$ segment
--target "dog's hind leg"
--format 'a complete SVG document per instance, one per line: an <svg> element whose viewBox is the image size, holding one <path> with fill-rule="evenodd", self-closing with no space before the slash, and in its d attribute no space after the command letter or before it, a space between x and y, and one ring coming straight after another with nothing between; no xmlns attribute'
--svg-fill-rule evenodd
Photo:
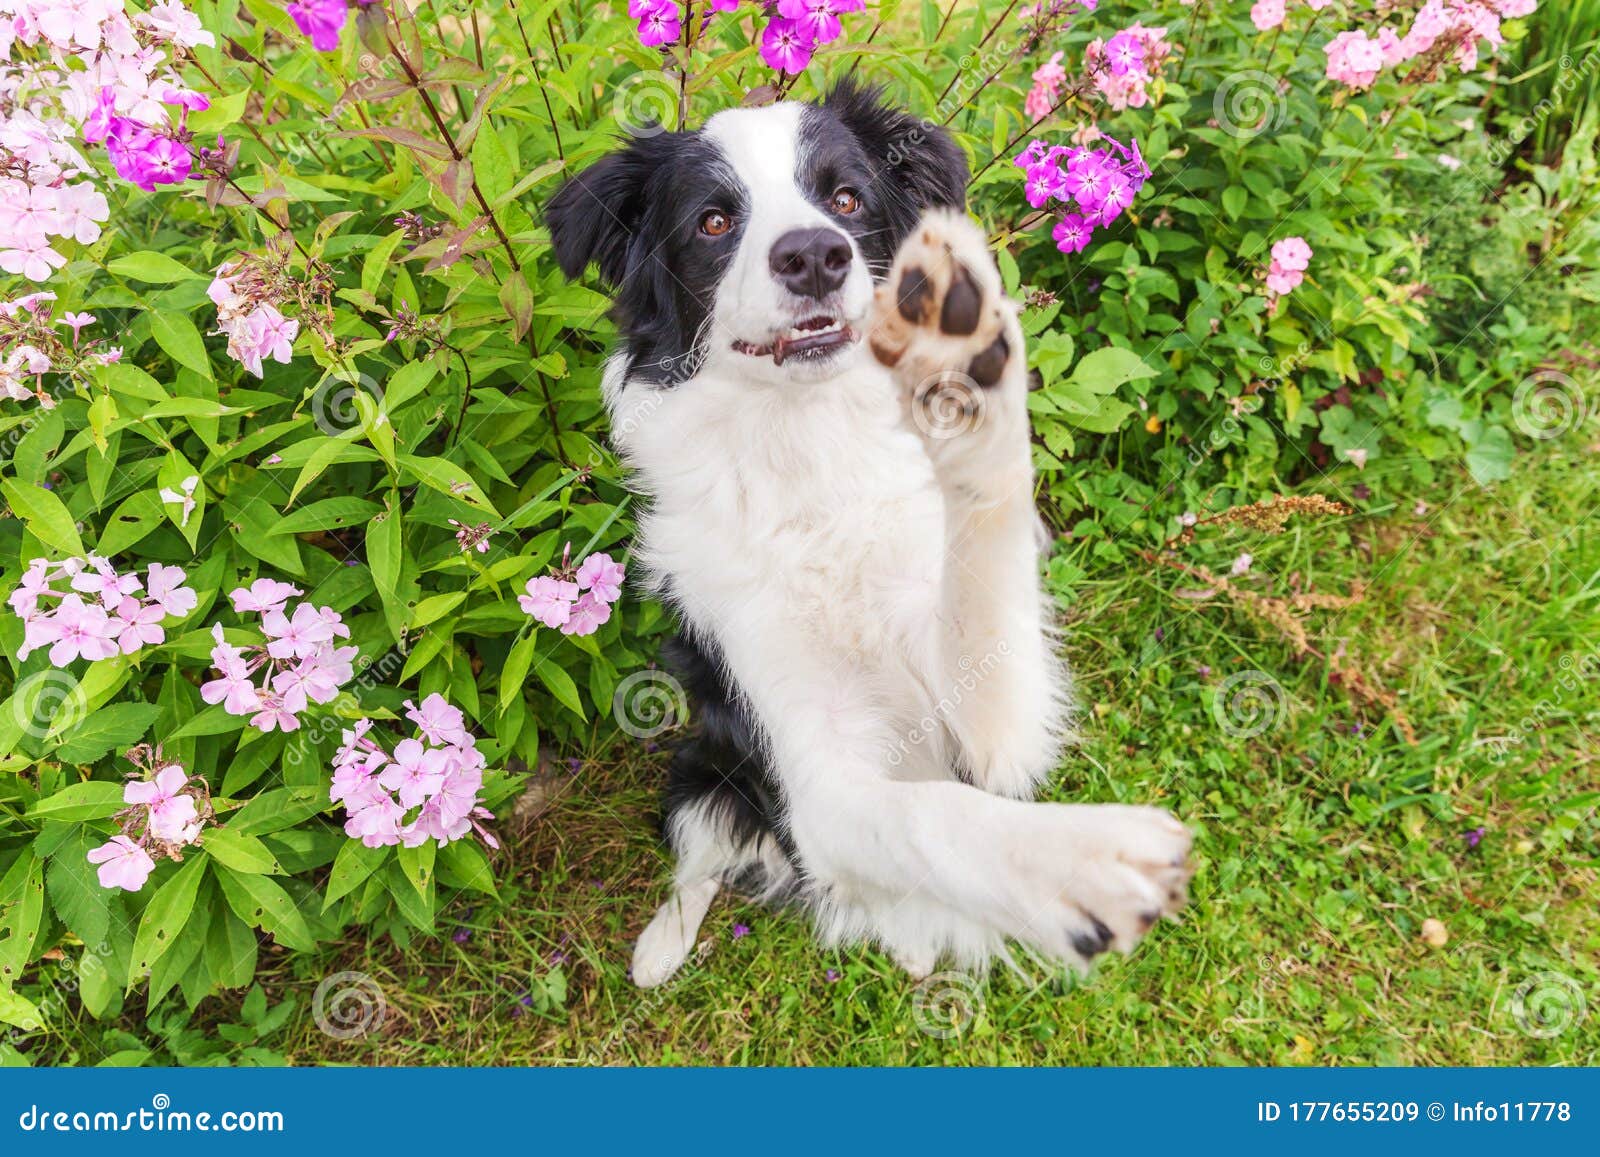
<svg viewBox="0 0 1600 1157"><path fill-rule="evenodd" d="M698 704L698 733L678 746L670 768L664 802L664 834L677 859L673 893L638 938L633 959L633 980L641 987L656 987L674 975L693 951L699 927L720 888L725 886L766 899L791 889L795 874L775 835L772 820L776 805L761 749L744 710L725 685L714 661L698 646L681 638L668 649L668 660Z"/></svg>

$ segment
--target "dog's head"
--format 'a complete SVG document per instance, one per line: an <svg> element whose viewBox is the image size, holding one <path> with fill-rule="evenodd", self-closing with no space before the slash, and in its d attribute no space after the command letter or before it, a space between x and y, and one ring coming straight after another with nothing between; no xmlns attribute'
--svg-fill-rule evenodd
<svg viewBox="0 0 1600 1157"><path fill-rule="evenodd" d="M964 207L968 170L963 153L942 129L883 105L875 92L846 84L817 105L787 103L721 112L699 130L640 137L568 181L547 205L546 216L558 264L572 278L593 262L614 297L635 377L673 385L705 367L735 369L747 378L774 382L818 380L836 373L859 344L875 281L886 275L896 250L928 207Z"/></svg>

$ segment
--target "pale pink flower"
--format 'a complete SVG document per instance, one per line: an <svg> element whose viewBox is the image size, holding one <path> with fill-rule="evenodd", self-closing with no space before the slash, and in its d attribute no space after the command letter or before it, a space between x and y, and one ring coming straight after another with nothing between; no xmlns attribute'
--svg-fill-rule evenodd
<svg viewBox="0 0 1600 1157"><path fill-rule="evenodd" d="M557 628L566 626L571 616L572 606L579 596L578 584L556 579L550 576L539 576L528 581L525 588L527 593L517 597L521 609L547 627Z"/></svg>
<svg viewBox="0 0 1600 1157"><path fill-rule="evenodd" d="M129 891L139 891L155 868L155 862L146 851L125 835L117 835L107 843L87 852L88 862L98 865L97 877L103 888L119 888Z"/></svg>
<svg viewBox="0 0 1600 1157"><path fill-rule="evenodd" d="M161 841L183 842L186 829L196 821L197 810L194 798L182 792L188 781L187 773L181 766L171 765L160 770L152 780L129 782L124 789L124 802L133 805L142 804L147 806L150 834Z"/></svg>
<svg viewBox="0 0 1600 1157"><path fill-rule="evenodd" d="M621 585L625 576L625 568L612 560L608 554L598 553L587 557L576 573L576 585L581 590L588 590L599 600L607 603L614 602L620 597Z"/></svg>
<svg viewBox="0 0 1600 1157"><path fill-rule="evenodd" d="M229 594L236 613L264 613L281 612L289 598L301 595L302 590L290 584L264 577L256 579L248 588L237 588Z"/></svg>

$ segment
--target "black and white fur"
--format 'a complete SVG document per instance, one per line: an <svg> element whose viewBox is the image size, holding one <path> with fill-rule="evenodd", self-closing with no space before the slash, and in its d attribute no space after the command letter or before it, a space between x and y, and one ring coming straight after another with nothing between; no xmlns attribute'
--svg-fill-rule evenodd
<svg viewBox="0 0 1600 1157"><path fill-rule="evenodd" d="M684 961L717 890L726 884L804 902L827 941L873 940L919 977L943 958L981 968L1012 938L1076 966L1109 947L1125 950L1183 901L1189 833L1167 813L1153 808L1030 802L1058 759L1068 712L1068 678L1055 650L1040 580L1022 333L983 235L965 217L966 160L947 135L847 86L817 105L789 103L720 112L701 130L639 138L566 183L546 209L556 257L570 277L594 263L613 293L623 339L603 379L616 444L648 500L635 547L658 591L681 615L682 636L669 656L697 705L697 733L676 750L666 796L665 833L677 856L674 893L637 941L632 976L642 987L663 983ZM828 346L778 359L766 352L821 328ZM787 258L798 236L810 257Z"/></svg>

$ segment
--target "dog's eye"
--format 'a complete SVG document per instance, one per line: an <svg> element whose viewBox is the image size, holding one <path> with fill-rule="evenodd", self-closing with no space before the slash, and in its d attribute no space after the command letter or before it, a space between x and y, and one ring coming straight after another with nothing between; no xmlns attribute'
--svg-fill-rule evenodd
<svg viewBox="0 0 1600 1157"><path fill-rule="evenodd" d="M860 198L855 191L847 187L842 187L833 194L831 202L833 210L843 215L851 215L857 212L861 206Z"/></svg>
<svg viewBox="0 0 1600 1157"><path fill-rule="evenodd" d="M700 231L705 235L714 237L721 236L729 232L733 225L732 218L725 212L718 210L713 210L706 213L702 218L700 224Z"/></svg>

